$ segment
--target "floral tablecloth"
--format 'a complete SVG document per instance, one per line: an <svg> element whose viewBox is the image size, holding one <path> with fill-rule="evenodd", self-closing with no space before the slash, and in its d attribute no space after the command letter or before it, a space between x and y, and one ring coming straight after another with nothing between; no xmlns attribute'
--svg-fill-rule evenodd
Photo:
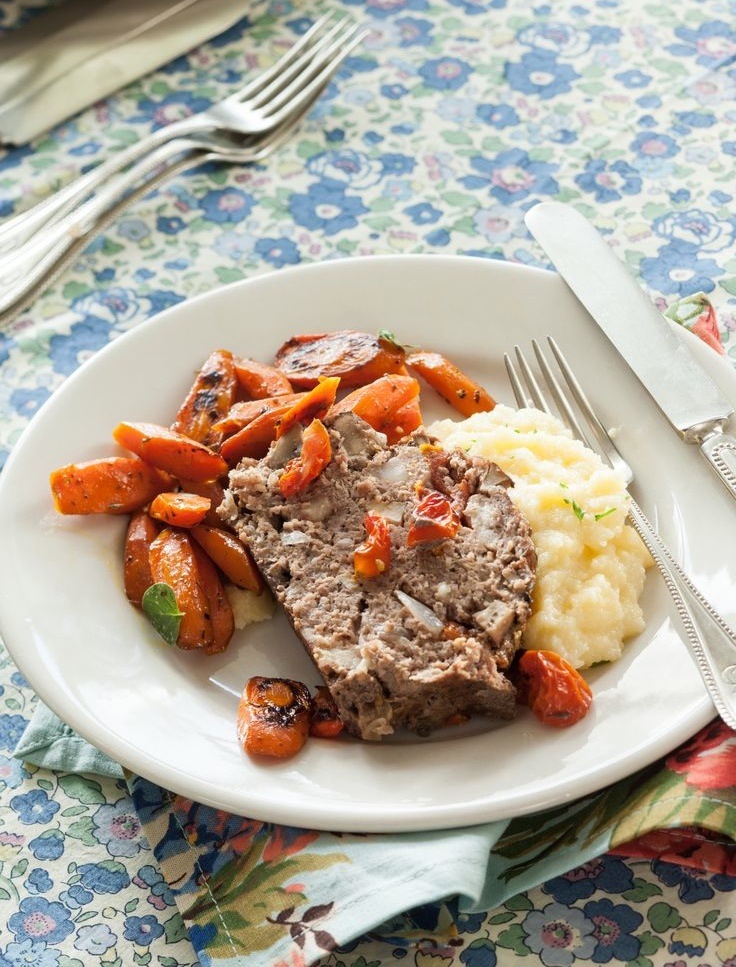
<svg viewBox="0 0 736 967"><path fill-rule="evenodd" d="M210 166L175 180L135 205L94 242L49 290L0 334L0 461L4 461L32 414L85 358L162 309L226 283L293 264L366 254L444 252L546 265L523 225L525 208L546 197L571 201L603 230L662 308L701 292L700 331L715 325L726 357L736 358L736 214L736 4L731 0L684 0L676 4L615 0L529 4L518 0L335 0L331 5L367 22L371 35L348 62L291 143L258 169ZM482 913L461 913L452 902L420 908L318 961L325 967L379 967L402 959L419 967L599 964L713 967L736 964L736 863L733 840L718 823L736 803L736 739L716 724L662 765L680 804L687 790L706 794L714 812L710 831L695 812L677 836L631 829L616 848ZM124 780L43 770L11 756L37 704L32 691L3 651L0 670L0 965L54 967L131 964L185 967L206 951L207 938L185 928L172 891ZM311 22L318 8L289 0L254 0L250 16L219 37L26 146L0 151L0 217L22 210L101 158L177 117L199 110L275 59L283 42ZM9 0L0 4L0 29L11 29L38 8ZM300 844L276 842L277 831L264 829L261 846L289 856ZM297 943L289 963L301 963Z"/></svg>

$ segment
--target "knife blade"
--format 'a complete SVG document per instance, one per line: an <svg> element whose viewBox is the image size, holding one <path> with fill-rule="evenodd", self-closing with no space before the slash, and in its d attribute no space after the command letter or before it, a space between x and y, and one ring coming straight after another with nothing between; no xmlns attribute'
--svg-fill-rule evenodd
<svg viewBox="0 0 736 967"><path fill-rule="evenodd" d="M540 202L528 211L525 218L528 229L541 246L561 276L626 362L672 425L686 442L696 445L731 495L736 498L736 439L725 431L726 424L734 412L734 408L689 350L595 227L572 206L561 202Z"/></svg>

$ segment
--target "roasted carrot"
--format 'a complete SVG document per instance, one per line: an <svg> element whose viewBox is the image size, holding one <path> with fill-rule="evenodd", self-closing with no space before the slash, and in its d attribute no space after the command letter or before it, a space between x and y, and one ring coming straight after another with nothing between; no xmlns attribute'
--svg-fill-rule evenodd
<svg viewBox="0 0 736 967"><path fill-rule="evenodd" d="M142 422L120 422L113 432L113 437L121 445L154 466L169 473L178 478L185 478L204 481L217 479L228 471L228 465L221 456L205 445L171 429L157 424Z"/></svg>
<svg viewBox="0 0 736 967"><path fill-rule="evenodd" d="M419 383L413 377L398 375L386 375L363 387L356 389L334 405L330 411L334 414L352 411L366 421L377 431L384 432L393 428L396 415L419 395Z"/></svg>
<svg viewBox="0 0 736 967"><path fill-rule="evenodd" d="M176 644L183 649L211 648L214 642L214 637L208 599L203 586L193 544L186 532L166 527L151 543L149 558L153 583L164 583L172 589L182 617Z"/></svg>
<svg viewBox="0 0 736 967"><path fill-rule="evenodd" d="M315 693L312 699L310 725L310 734L315 737L330 738L335 737L343 731L343 724L336 705L327 687L322 685L316 688Z"/></svg>
<svg viewBox="0 0 736 967"><path fill-rule="evenodd" d="M238 537L220 527L213 527L201 524L192 528L190 534L205 551L229 581L239 587L261 594L264 588L264 581L249 551Z"/></svg>
<svg viewBox="0 0 736 967"><path fill-rule="evenodd" d="M311 483L316 479L329 462L331 458L331 444L328 432L320 420L316 419L304 430L300 455L288 461L280 478L278 484L281 494L287 498L295 496L303 491Z"/></svg>
<svg viewBox="0 0 736 967"><path fill-rule="evenodd" d="M130 602L139 607L144 593L154 582L151 573L149 556L151 543L159 533L159 527L146 511L140 510L133 513L128 524L124 545L123 566L124 586L126 595Z"/></svg>
<svg viewBox="0 0 736 967"><path fill-rule="evenodd" d="M423 418L420 406L419 396L416 396L394 413L390 423L384 426L383 432L386 434L389 445L393 445L409 435L423 425Z"/></svg>
<svg viewBox="0 0 736 967"><path fill-rule="evenodd" d="M294 755L302 748L309 734L311 701L308 689L303 683L281 678L268 678L257 676L247 681L238 706L237 717L237 735L242 747L248 754L286 758Z"/></svg>
<svg viewBox="0 0 736 967"><path fill-rule="evenodd" d="M332 376L340 377L342 387L362 386L384 375L404 372L404 350L389 337L352 330L342 330L329 333L294 336L281 346L276 355L276 364L286 375L293 386L299 389L308 389L315 386L321 377Z"/></svg>
<svg viewBox="0 0 736 967"><path fill-rule="evenodd" d="M220 434L222 438L230 436L239 431L255 419L273 409L292 405L305 396L304 392L280 396L236 402L222 419L218 420L213 427L214 431Z"/></svg>
<svg viewBox="0 0 736 967"><path fill-rule="evenodd" d="M235 372L232 352L218 348L209 356L198 373L172 424L171 429L199 442L209 444L220 441L216 434L213 439L212 426L226 414L235 401L238 384Z"/></svg>
<svg viewBox="0 0 736 967"><path fill-rule="evenodd" d="M245 457L259 458L265 455L270 445L276 438L278 423L293 405L292 401L280 405L276 405L251 421L239 431L223 440L220 446L220 454L230 466L234 466L240 460Z"/></svg>
<svg viewBox="0 0 736 967"><path fill-rule="evenodd" d="M406 365L424 379L435 391L464 416L469 416L477 412L491 411L495 406L495 401L485 389L463 372L453 363L440 353L435 352L415 351L406 356Z"/></svg>
<svg viewBox="0 0 736 967"><path fill-rule="evenodd" d="M234 362L235 374L239 384L245 395L252 400L260 399L293 393L293 388L287 376L278 368L250 359L236 357Z"/></svg>
<svg viewBox="0 0 736 967"><path fill-rule="evenodd" d="M193 548L199 580L207 603L207 610L211 620L212 632L212 642L203 646L203 650L208 654L222 653L227 647L233 635L235 626L233 610L216 567L204 549L195 543Z"/></svg>
<svg viewBox="0 0 736 967"><path fill-rule="evenodd" d="M202 522L208 525L218 527L222 526L222 522L217 513L217 508L221 505L224 498L224 486L219 480L203 481L193 481L186 478L178 478L183 491L207 498L210 502L210 508Z"/></svg>
<svg viewBox="0 0 736 967"><path fill-rule="evenodd" d="M170 488L172 484L171 478L165 473L136 457L111 457L63 466L50 473L50 485L56 509L63 514L125 514L140 509L159 493Z"/></svg>
<svg viewBox="0 0 736 967"><path fill-rule="evenodd" d="M323 419L335 400L340 379L339 377L325 377L290 408L279 421L276 430L276 435L278 439L299 423L305 426L314 419Z"/></svg>
<svg viewBox="0 0 736 967"><path fill-rule="evenodd" d="M166 524L177 527L190 528L202 522L211 508L211 501L207 498L193 493L181 492L164 492L157 495L151 503L149 509L150 516Z"/></svg>

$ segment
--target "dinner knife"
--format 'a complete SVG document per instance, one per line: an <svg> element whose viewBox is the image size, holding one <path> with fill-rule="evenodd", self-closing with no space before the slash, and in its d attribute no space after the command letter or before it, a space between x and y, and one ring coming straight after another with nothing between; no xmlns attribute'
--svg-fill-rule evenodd
<svg viewBox="0 0 736 967"><path fill-rule="evenodd" d="M736 498L736 439L724 431L734 409L668 323L595 227L572 206L561 202L540 202L527 212L525 219L528 228L567 284L627 363L673 426L687 443L695 444L731 494Z"/></svg>

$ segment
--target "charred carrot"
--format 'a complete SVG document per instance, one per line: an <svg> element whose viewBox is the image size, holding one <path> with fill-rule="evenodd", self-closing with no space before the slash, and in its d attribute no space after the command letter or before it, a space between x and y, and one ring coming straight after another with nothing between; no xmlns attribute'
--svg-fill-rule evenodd
<svg viewBox="0 0 736 967"><path fill-rule="evenodd" d="M236 358L234 364L235 374L241 388L246 396L252 400L260 399L293 393L293 388L287 376L278 368L249 359L241 358Z"/></svg>
<svg viewBox="0 0 736 967"><path fill-rule="evenodd" d="M211 354L200 369L171 426L173 430L202 443L216 442L212 438L212 426L226 414L235 401L238 384L234 368L233 355L229 350L218 349Z"/></svg>
<svg viewBox="0 0 736 967"><path fill-rule="evenodd" d="M136 606L140 606L144 592L154 583L151 572L149 557L151 543L159 533L159 527L146 511L140 510L132 514L126 530L123 559L124 588L128 600Z"/></svg>
<svg viewBox="0 0 736 967"><path fill-rule="evenodd" d="M251 421L239 431L223 440L220 446L220 454L232 467L245 457L250 457L258 459L266 454L270 445L276 438L278 423L291 408L293 403L287 402L280 405L276 405Z"/></svg>
<svg viewBox="0 0 736 967"><path fill-rule="evenodd" d="M235 626L233 610L218 572L214 564L202 547L195 543L192 547L194 554L199 580L203 591L212 628L212 643L203 645L203 650L208 654L222 653L227 647L233 635Z"/></svg>
<svg viewBox="0 0 736 967"><path fill-rule="evenodd" d="M205 551L229 581L239 587L261 594L264 589L264 581L250 553L243 543L233 534L221 528L201 524L191 529L191 535Z"/></svg>
<svg viewBox="0 0 736 967"><path fill-rule="evenodd" d="M279 678L252 677L246 684L239 703L237 714L237 735L242 747L248 754L286 758L294 755L302 748L309 734L311 702L309 691L302 682Z"/></svg>
<svg viewBox="0 0 736 967"><path fill-rule="evenodd" d="M420 351L409 353L406 359L407 365L426 381L435 391L464 416L469 416L477 412L491 411L495 406L495 401L485 389L463 372L453 363L440 353Z"/></svg>
<svg viewBox="0 0 736 967"><path fill-rule="evenodd" d="M142 422L120 422L113 432L113 437L119 444L137 455L150 464L177 477L203 481L216 479L228 472L228 465L221 456L205 445L171 429L157 424Z"/></svg>
<svg viewBox="0 0 736 967"><path fill-rule="evenodd" d="M322 377L339 376L343 387L363 386L386 374L404 372L404 349L387 336L352 330L342 330L337 332L295 336L282 345L276 355L276 364L286 374L294 388L312 389Z"/></svg>
<svg viewBox="0 0 736 967"><path fill-rule="evenodd" d="M384 432L392 427L397 414L414 399L419 395L419 382L410 376L394 375L386 375L361 388L355 390L336 403L330 411L334 414L352 411L366 421L377 431Z"/></svg>
<svg viewBox="0 0 736 967"><path fill-rule="evenodd" d="M305 394L280 418L276 430L276 437L280 438L298 424L306 425L314 419L322 419L334 403L340 381L340 377L325 377L315 387Z"/></svg>
<svg viewBox="0 0 736 967"><path fill-rule="evenodd" d="M173 591L178 608L182 615L176 645L187 650L212 647L214 638L208 600L201 580L193 545L187 533L167 527L151 542L149 558L153 582L167 584Z"/></svg>
<svg viewBox="0 0 736 967"><path fill-rule="evenodd" d="M112 457L63 466L50 473L50 485L56 509L63 514L126 514L142 508L159 493L170 488L173 482L169 476L137 457Z"/></svg>
<svg viewBox="0 0 736 967"><path fill-rule="evenodd" d="M326 686L322 685L316 688L311 704L310 735L322 738L333 738L340 734L344 727L335 702Z"/></svg>
<svg viewBox="0 0 736 967"><path fill-rule="evenodd" d="M171 526L190 528L202 522L212 507L208 498L193 493L181 492L164 492L157 495L151 503L149 509L149 514L153 518Z"/></svg>
<svg viewBox="0 0 736 967"><path fill-rule="evenodd" d="M228 413L213 426L213 430L219 433L223 438L230 436L239 431L255 419L273 409L279 408L283 410L284 406L291 406L304 396L304 393L293 393L280 396L236 402L230 409Z"/></svg>
<svg viewBox="0 0 736 967"><path fill-rule="evenodd" d="M293 497L300 493L319 476L322 471L328 464L331 458L331 444L328 432L320 420L315 419L303 432L301 451L298 456L288 461L280 478L278 484L281 494L286 498Z"/></svg>

